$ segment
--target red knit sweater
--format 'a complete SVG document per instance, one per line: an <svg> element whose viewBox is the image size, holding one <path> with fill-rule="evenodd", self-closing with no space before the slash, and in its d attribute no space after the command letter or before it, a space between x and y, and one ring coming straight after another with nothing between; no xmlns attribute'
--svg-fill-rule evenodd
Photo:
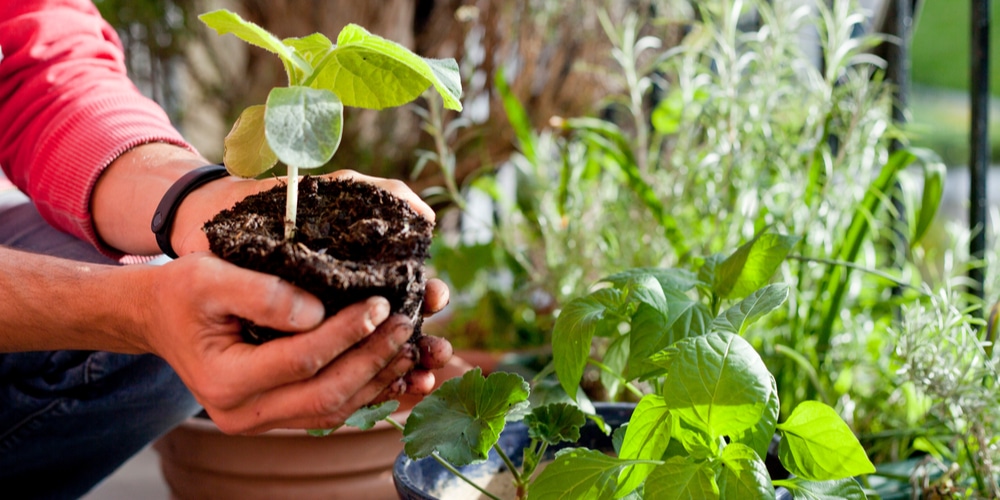
<svg viewBox="0 0 1000 500"><path fill-rule="evenodd" d="M127 76L120 40L89 0L18 0L0 3L0 166L17 187L33 199L43 217L57 228L90 241L107 254L120 257L117 252L102 245L96 235L90 212L90 196L99 175L115 158L136 145L152 142L167 142L190 148L157 104L142 96Z"/></svg>

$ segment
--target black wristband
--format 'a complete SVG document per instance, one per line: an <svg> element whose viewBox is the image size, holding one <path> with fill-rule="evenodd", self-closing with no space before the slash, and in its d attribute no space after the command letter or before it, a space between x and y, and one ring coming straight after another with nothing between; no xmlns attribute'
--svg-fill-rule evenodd
<svg viewBox="0 0 1000 500"><path fill-rule="evenodd" d="M219 165L207 165L193 170L187 173L175 182L166 192L157 207L151 222L151 230L155 235L157 243L163 253L172 258L178 257L171 244L170 234L177 209L181 201L191 192L200 186L206 183L228 175L226 168Z"/></svg>

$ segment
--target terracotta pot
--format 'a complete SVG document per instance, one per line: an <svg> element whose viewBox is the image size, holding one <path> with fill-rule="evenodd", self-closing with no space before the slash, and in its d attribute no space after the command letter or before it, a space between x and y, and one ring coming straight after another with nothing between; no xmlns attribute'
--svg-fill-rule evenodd
<svg viewBox="0 0 1000 500"><path fill-rule="evenodd" d="M374 428L364 431L346 426L325 437L313 437L300 430L273 430L257 436L237 436L224 434L207 418L191 418L153 444L160 458L161 470L173 498L186 500L232 498L244 500L284 498L307 499L363 498L373 500L398 498L392 481L392 469L395 458L403 449L400 431L385 422L379 422ZM459 358L454 358L446 367L435 372L438 383L463 373L471 367ZM416 398L405 399L393 417L397 422L404 423Z"/></svg>

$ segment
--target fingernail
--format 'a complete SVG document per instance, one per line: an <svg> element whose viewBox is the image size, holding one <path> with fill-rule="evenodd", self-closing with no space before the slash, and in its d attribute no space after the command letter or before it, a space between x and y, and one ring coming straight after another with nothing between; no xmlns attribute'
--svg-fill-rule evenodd
<svg viewBox="0 0 1000 500"><path fill-rule="evenodd" d="M372 325L376 327L385 321L389 317L390 311L390 304L384 297L374 297L369 300L370 306L368 312L368 318Z"/></svg>
<svg viewBox="0 0 1000 500"><path fill-rule="evenodd" d="M323 306L314 301L309 301L300 294L295 294L293 299L290 318L289 319L292 325L301 326L313 326L317 325L324 319L325 313Z"/></svg>

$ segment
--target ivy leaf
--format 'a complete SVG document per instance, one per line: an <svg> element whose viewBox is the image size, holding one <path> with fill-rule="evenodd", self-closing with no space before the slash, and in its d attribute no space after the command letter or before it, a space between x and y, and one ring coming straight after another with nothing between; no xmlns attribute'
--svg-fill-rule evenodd
<svg viewBox="0 0 1000 500"><path fill-rule="evenodd" d="M238 118L224 141L224 163L230 174L244 178L254 178L273 168L278 159L268 144L266 137L264 124L265 105L254 105L245 109Z"/></svg>
<svg viewBox="0 0 1000 500"><path fill-rule="evenodd" d="M566 393L575 397L585 367L589 358L593 337L599 334L603 335L612 330L615 325L608 321L610 313L620 310L623 305L624 294L615 288L604 288L585 296L574 299L565 306L557 319L553 328L552 339L553 361L557 377Z"/></svg>
<svg viewBox="0 0 1000 500"><path fill-rule="evenodd" d="M529 386L519 375L497 371L485 379L478 367L460 377L446 381L434 392L426 397L413 408L403 431L404 450L409 457L415 459L426 457L436 450L446 460L457 466L461 466L485 460L489 449L496 443L505 424L508 413L520 410L527 405Z"/></svg>
<svg viewBox="0 0 1000 500"><path fill-rule="evenodd" d="M578 448L563 449L556 454L555 460L546 467L533 482L529 490L528 500L550 500L608 498L614 491L616 480L622 469L630 465L635 465L635 461L621 459L609 456L597 450Z"/></svg>
<svg viewBox="0 0 1000 500"><path fill-rule="evenodd" d="M552 445L558 444L562 442L577 442L580 438L580 429L586 422L586 416L577 406L567 403L554 403L535 408L524 418L524 422L527 426L530 438Z"/></svg>
<svg viewBox="0 0 1000 500"><path fill-rule="evenodd" d="M663 464L655 467L646 480L644 488L645 498L652 498L665 500L710 499L720 499L720 490L715 478L716 474L708 461L697 462L681 457L672 457Z"/></svg>
<svg viewBox="0 0 1000 500"><path fill-rule="evenodd" d="M286 164L306 169L320 167L330 160L338 148L341 140L343 124L343 106L337 96L330 91L298 86L272 88L267 100L265 115L265 126L267 142L280 160Z"/></svg>
<svg viewBox="0 0 1000 500"><path fill-rule="evenodd" d="M681 418L704 430L714 439L724 436L738 435L759 421L771 390L771 375L758 354L748 342L741 337L723 332L715 332L703 336L686 339L678 344L679 353L671 363L665 387L671 388L663 394L669 409Z"/></svg>
<svg viewBox="0 0 1000 500"><path fill-rule="evenodd" d="M322 67L316 68L317 76L310 86L331 90L342 99L345 105L370 109L381 109L405 104L415 99L432 85L442 97L446 109L461 110L461 79L457 62L453 59L442 60L422 58L399 44L370 33L359 25L351 24L344 28L338 36L337 43Z"/></svg>
<svg viewBox="0 0 1000 500"><path fill-rule="evenodd" d="M671 426L672 418L661 396L651 394L643 397L637 405L629 421L618 456L623 459L646 460L660 460L666 450L671 438ZM655 464L645 463L625 468L620 478L616 496L627 494L640 486L655 466Z"/></svg>
<svg viewBox="0 0 1000 500"><path fill-rule="evenodd" d="M875 468L857 439L850 429L833 408L816 401L805 401L797 406L785 422L777 425L777 429L781 432L783 438L779 450L780 461L790 473L801 478L816 481L838 480L875 472Z"/></svg>
<svg viewBox="0 0 1000 500"><path fill-rule="evenodd" d="M718 477L718 483L721 497L739 499L743 498L768 499L775 499L775 491L765 464L754 450L744 445L737 443L732 443L725 448L722 454L722 469Z"/></svg>
<svg viewBox="0 0 1000 500"><path fill-rule="evenodd" d="M370 429L377 423L389 417L399 406L399 401L391 400L380 404L361 408L354 413L345 421L345 425L356 427L362 430L366 430Z"/></svg>
<svg viewBox="0 0 1000 500"><path fill-rule="evenodd" d="M715 270L713 289L719 297L738 299L744 297L766 285L799 238L769 233L764 233L743 245L721 263Z"/></svg>
<svg viewBox="0 0 1000 500"><path fill-rule="evenodd" d="M786 480L776 481L774 485L785 487L793 494L793 498L803 500L865 500L867 497L861 485L853 479L849 478L826 481L812 481L800 478L791 478Z"/></svg>
<svg viewBox="0 0 1000 500"><path fill-rule="evenodd" d="M742 335L749 326L768 313L779 307L787 299L789 292L788 286L782 282L765 286L757 290L741 301L723 312L713 320L712 325L713 329L738 335Z"/></svg>
<svg viewBox="0 0 1000 500"><path fill-rule="evenodd" d="M238 14L225 9L220 9L199 15L199 19L220 35L231 34L248 43L276 54L286 63L286 67L293 66L299 70L305 72L311 71L311 67L282 42L266 30L251 22L243 20Z"/></svg>

